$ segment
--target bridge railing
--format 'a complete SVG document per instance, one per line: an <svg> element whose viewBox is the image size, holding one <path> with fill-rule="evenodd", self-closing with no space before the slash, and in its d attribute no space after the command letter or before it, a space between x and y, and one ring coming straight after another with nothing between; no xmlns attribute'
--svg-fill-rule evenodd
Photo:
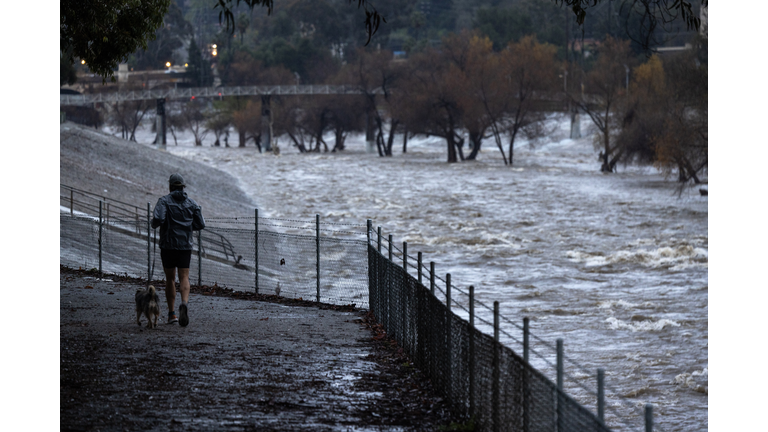
<svg viewBox="0 0 768 432"><path fill-rule="evenodd" d="M90 94L60 94L60 105L83 105L97 103L112 103L116 102L138 100L175 99L208 98L238 96L287 95L341 95L362 94L363 90L359 86L345 85L275 85L271 86L244 86L222 87L206 87L167 89L159 89ZM380 93L382 90L373 90L374 93Z"/></svg>

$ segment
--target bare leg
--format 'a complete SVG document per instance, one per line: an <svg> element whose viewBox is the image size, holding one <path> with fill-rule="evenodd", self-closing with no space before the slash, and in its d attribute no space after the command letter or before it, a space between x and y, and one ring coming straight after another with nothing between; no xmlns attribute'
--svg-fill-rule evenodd
<svg viewBox="0 0 768 432"><path fill-rule="evenodd" d="M176 268L163 268L166 276L166 289L165 289L167 304L168 304L169 312L175 311L175 307L176 289L175 284ZM188 274L188 268L187 271ZM183 299L183 293L182 296Z"/></svg>
<svg viewBox="0 0 768 432"><path fill-rule="evenodd" d="M189 297L190 288L189 275L189 268L180 268L178 269L180 285L181 299L184 304L188 303Z"/></svg>

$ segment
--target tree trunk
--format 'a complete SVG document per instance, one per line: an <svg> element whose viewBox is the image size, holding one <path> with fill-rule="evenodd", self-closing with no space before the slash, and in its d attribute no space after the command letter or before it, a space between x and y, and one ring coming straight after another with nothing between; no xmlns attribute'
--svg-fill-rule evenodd
<svg viewBox="0 0 768 432"><path fill-rule="evenodd" d="M610 138L609 133L607 127L606 123L606 129L603 131L604 151L600 153L602 161L600 172L613 172L609 162L610 152L611 154L610 147Z"/></svg>
<svg viewBox="0 0 768 432"><path fill-rule="evenodd" d="M390 128L386 149L386 153L388 156L392 156L392 149L394 140L394 136L396 128L399 123L399 121L392 119L390 124Z"/></svg>
<svg viewBox="0 0 768 432"><path fill-rule="evenodd" d="M469 131L469 140L472 145L472 149L470 154L467 158L467 160L475 160L477 155L480 150L482 142L482 134L477 132Z"/></svg>
<svg viewBox="0 0 768 432"><path fill-rule="evenodd" d="M448 153L448 158L447 163L453 163L458 162L456 150L456 146L454 140L454 134L452 131L446 135L446 139L448 148L447 147Z"/></svg>
<svg viewBox="0 0 768 432"><path fill-rule="evenodd" d="M404 154L407 153L408 134L408 132L407 128L404 127L403 146L403 151L402 151Z"/></svg>
<svg viewBox="0 0 768 432"><path fill-rule="evenodd" d="M238 130L239 146L240 147L245 147L246 145L246 131L244 130Z"/></svg>
<svg viewBox="0 0 768 432"><path fill-rule="evenodd" d="M458 155L460 160L463 161L465 160L463 153L464 138L459 136L456 133L456 137L458 137L458 141L455 143L457 150Z"/></svg>
<svg viewBox="0 0 768 432"><path fill-rule="evenodd" d="M299 149L300 153L304 153L308 151L307 150L303 143L304 142L299 141L293 133L289 132L288 133L288 134L291 139L294 143L297 148Z"/></svg>
<svg viewBox="0 0 768 432"><path fill-rule="evenodd" d="M332 152L341 151L345 150L345 140L344 131L342 128L338 127L335 130L335 144L333 149Z"/></svg>
<svg viewBox="0 0 768 432"><path fill-rule="evenodd" d="M517 134L519 130L519 128L517 127L513 127L512 133L510 138L508 162L510 167L513 166L513 161L514 143Z"/></svg>

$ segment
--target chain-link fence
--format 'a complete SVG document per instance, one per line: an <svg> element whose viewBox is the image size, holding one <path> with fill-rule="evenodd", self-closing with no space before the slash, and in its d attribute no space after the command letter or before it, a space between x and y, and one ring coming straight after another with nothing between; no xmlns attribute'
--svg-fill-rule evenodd
<svg viewBox="0 0 768 432"><path fill-rule="evenodd" d="M387 331L411 356L415 365L429 376L435 388L444 394L455 414L461 417L473 420L480 430L497 431L603 431L609 430L597 417L572 399L512 350L502 345L492 337L479 331L454 313L434 295L434 285L431 290L408 273L405 266L395 264L378 251L377 247L369 244L369 294L371 310Z"/></svg>
<svg viewBox="0 0 768 432"><path fill-rule="evenodd" d="M354 304L360 308L368 308L367 289L365 224L320 223L319 215L314 222L258 217L257 210L252 218L207 218L205 229L196 233L190 266L190 283L201 285L216 285L243 291L254 290L259 293L344 305ZM121 274L155 280L164 279L156 230L150 227L151 210L149 205L145 209L68 188L61 194L60 233L60 265L76 268L97 269L102 272Z"/></svg>
<svg viewBox="0 0 768 432"><path fill-rule="evenodd" d="M556 348L498 313L498 304L493 309L493 324L487 320L489 307L474 299L473 288L467 293L451 283L449 273L444 280L436 275L433 262L427 269L419 252L417 259L408 255L406 243L401 249L394 246L391 235L384 252L380 227L377 234L360 224L321 223L319 216L313 221L259 217L256 209L254 216L241 218L208 218L205 230L196 233L190 269L190 283L202 285L212 285L343 305L353 304L372 311L377 319L444 396L457 416L472 420L482 431L607 431L603 385L596 392L583 388L598 399L597 416L565 393L575 387L564 387L564 360L584 370L562 353L562 343ZM157 243L157 231L150 228L151 206L145 209L68 188L61 196L60 235L60 264L155 280L164 279ZM500 329L500 320L524 330L522 342ZM523 356L499 342L499 334L523 346ZM557 365L553 365L537 349L557 349ZM528 358L530 352L545 362L545 369L534 368ZM557 370L557 384L542 374L551 367ZM652 423L651 410L645 407L646 431ZM480 330L491 329L493 336ZM613 421L618 417L612 409ZM468 321L458 315L468 315Z"/></svg>

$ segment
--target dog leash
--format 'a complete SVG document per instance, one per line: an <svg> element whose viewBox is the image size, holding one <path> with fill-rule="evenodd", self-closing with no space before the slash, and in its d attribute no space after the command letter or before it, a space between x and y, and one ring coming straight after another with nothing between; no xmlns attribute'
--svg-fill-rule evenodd
<svg viewBox="0 0 768 432"><path fill-rule="evenodd" d="M154 271L156 259L157 237L157 229L154 229L154 236L153 245L154 243L153 252L153 259L151 268L147 284L148 288L151 283Z"/></svg>

